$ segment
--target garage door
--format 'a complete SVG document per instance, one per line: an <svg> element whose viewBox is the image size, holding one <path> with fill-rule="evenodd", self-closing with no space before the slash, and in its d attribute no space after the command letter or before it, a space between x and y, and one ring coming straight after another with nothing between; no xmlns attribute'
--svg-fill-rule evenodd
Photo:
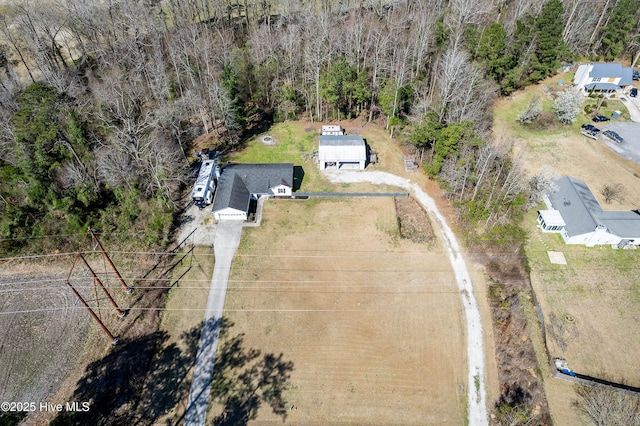
<svg viewBox="0 0 640 426"><path fill-rule="evenodd" d="M339 166L340 169L360 169L360 162L341 162Z"/></svg>

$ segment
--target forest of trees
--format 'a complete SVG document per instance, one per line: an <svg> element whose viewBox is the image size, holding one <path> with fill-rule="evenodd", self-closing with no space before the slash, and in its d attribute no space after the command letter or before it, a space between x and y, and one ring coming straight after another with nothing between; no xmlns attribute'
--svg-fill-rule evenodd
<svg viewBox="0 0 640 426"><path fill-rule="evenodd" d="M4 253L19 249L24 237L77 233L92 223L123 238L161 245L177 210L176 197L187 182L190 142L207 132L223 152L240 147L246 137L274 121L303 118L318 122L358 117L379 122L418 150L426 171L440 181L451 200L457 202L461 216L484 222L486 230L509 225L510 219L544 187L542 178L526 181L516 158L511 157L508 141L493 141L490 132L492 100L552 75L562 63L579 55L602 60L640 53L637 0L255 0L77 1L36 2L13 0L2 9L0 31L0 247Z"/></svg>

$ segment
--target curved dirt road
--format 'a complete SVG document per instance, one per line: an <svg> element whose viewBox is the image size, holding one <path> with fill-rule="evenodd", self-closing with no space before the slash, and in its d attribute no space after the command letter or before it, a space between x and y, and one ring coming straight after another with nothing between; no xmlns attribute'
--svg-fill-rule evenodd
<svg viewBox="0 0 640 426"><path fill-rule="evenodd" d="M418 201L436 218L449 254L450 261L453 268L465 312L467 337L468 379L468 415L469 425L488 425L488 415L486 407L485 368L482 330L480 314L473 291L473 285L465 262L461 255L460 248L455 235L438 209L433 199L426 194L419 186L407 179L385 172L344 171L328 170L324 172L329 180L335 183L358 183L363 182L396 186L412 192Z"/></svg>

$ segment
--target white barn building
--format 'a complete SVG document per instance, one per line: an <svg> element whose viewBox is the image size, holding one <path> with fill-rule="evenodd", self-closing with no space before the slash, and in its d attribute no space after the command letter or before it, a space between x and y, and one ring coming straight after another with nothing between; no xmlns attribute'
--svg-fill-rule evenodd
<svg viewBox="0 0 640 426"><path fill-rule="evenodd" d="M367 149L365 141L361 136L351 135L326 135L322 134L319 139L318 161L320 170L328 168L344 168L364 170L367 160Z"/></svg>
<svg viewBox="0 0 640 426"><path fill-rule="evenodd" d="M537 221L543 232L551 232L560 233L567 244L578 244L590 247L597 245L623 245L640 243L640 213L634 210L624 211L607 211L603 210L586 183L573 177L565 176L554 182L558 189L544 198L548 209L538 211Z"/></svg>

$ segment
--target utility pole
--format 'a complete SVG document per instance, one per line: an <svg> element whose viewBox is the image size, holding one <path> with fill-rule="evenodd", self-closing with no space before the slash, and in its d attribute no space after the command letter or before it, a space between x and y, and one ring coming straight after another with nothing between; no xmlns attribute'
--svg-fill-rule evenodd
<svg viewBox="0 0 640 426"><path fill-rule="evenodd" d="M70 283L69 279L66 279L66 283L72 290L92 316L98 323L102 329L111 341L114 346L118 343L118 339L114 337L104 324L90 307L87 303L78 292Z"/></svg>
<svg viewBox="0 0 640 426"><path fill-rule="evenodd" d="M133 290L126 283L106 252L97 237L89 226L88 231L90 233L93 240L108 262L116 274L127 294L131 294Z"/></svg>
<svg viewBox="0 0 640 426"><path fill-rule="evenodd" d="M122 311L112 297L103 284L84 257L80 252L78 255L82 260L86 266L89 270L95 282L97 282L107 297L110 302L114 307L118 314L119 318L123 318L125 316L125 312Z"/></svg>

